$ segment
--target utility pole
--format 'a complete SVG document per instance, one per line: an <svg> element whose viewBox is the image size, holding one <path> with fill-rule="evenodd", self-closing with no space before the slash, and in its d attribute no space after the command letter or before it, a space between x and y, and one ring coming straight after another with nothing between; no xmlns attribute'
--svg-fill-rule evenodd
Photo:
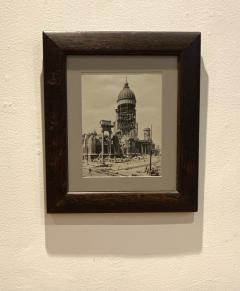
<svg viewBox="0 0 240 291"><path fill-rule="evenodd" d="M104 131L102 128L102 155L101 156L102 160L102 164L104 164Z"/></svg>

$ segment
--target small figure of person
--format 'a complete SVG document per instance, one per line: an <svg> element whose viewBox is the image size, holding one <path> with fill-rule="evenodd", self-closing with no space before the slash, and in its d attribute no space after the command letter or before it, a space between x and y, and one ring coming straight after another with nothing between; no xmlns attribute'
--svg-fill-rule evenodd
<svg viewBox="0 0 240 291"><path fill-rule="evenodd" d="M92 171L92 170L89 166L89 175L91 175Z"/></svg>

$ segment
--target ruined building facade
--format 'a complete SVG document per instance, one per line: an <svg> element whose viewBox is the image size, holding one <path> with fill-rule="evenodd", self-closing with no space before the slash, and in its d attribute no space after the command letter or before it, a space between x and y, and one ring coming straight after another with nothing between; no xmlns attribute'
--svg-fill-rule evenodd
<svg viewBox="0 0 240 291"><path fill-rule="evenodd" d="M130 157L148 154L150 154L151 149L154 155L158 153L152 140L151 128L144 128L144 139L138 139L138 125L136 121L136 97L134 93L130 88L127 79L123 88L120 92L117 99L116 120L113 122L106 120L101 120L100 125L101 133L93 132L87 134L83 134L82 139L83 158L91 160L97 158L101 158L102 160L106 157Z"/></svg>

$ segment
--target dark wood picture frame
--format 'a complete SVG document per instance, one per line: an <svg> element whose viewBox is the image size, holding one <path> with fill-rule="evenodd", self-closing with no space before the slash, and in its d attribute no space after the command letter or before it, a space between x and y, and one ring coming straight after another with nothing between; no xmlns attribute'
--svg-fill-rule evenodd
<svg viewBox="0 0 240 291"><path fill-rule="evenodd" d="M47 213L107 212L187 212L198 211L198 167L199 133L200 61L201 34L197 32L76 32L72 33L50 32L43 32L44 93L45 143L46 189ZM178 92L177 127L177 191L168 193L158 192L81 192L72 194L68 192L68 154L67 131L67 107L66 60L68 55L101 55L178 56Z"/></svg>

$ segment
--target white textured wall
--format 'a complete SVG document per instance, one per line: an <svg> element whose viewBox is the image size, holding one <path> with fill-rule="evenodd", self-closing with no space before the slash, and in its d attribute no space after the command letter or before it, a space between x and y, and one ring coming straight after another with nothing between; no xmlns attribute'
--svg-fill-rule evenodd
<svg viewBox="0 0 240 291"><path fill-rule="evenodd" d="M133 0L101 1L6 0L1 2L0 15L0 129L0 191L1 195L0 212L0 290L59 291L82 290L240 290L240 113L240 2L236 0L222 1L218 0L152 1ZM155 30L202 31L201 132L200 159L200 211L196 214L138 214L68 215L44 216L44 199L40 79L42 67L42 53L41 34L42 30Z"/></svg>

